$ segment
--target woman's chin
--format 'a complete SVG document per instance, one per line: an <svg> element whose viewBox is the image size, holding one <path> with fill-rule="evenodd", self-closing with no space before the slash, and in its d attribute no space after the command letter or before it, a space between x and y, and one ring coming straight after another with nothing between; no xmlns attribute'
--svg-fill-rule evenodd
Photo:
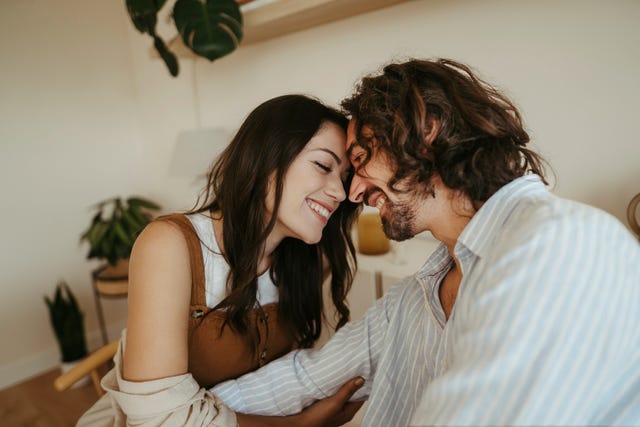
<svg viewBox="0 0 640 427"><path fill-rule="evenodd" d="M299 236L298 238L308 245L313 245L319 243L321 239L322 235L320 232L319 234L315 234L311 235L311 234L303 236Z"/></svg>

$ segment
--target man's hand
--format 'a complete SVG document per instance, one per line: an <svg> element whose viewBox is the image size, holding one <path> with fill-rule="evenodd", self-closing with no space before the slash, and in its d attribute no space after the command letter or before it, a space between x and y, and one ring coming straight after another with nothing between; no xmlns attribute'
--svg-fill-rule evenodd
<svg viewBox="0 0 640 427"><path fill-rule="evenodd" d="M365 383L361 376L348 381L332 396L316 402L298 414L294 416L299 418L294 425L314 427L331 427L340 426L350 421L360 408L364 402L348 402L349 398Z"/></svg>
<svg viewBox="0 0 640 427"><path fill-rule="evenodd" d="M316 402L298 414L285 417L259 416L253 415L237 414L237 420L240 427L265 426L275 427L284 426L317 427L331 427L340 426L351 420L355 414L360 408L364 402L348 402L349 398L365 383L361 377L357 377L347 382L332 396Z"/></svg>

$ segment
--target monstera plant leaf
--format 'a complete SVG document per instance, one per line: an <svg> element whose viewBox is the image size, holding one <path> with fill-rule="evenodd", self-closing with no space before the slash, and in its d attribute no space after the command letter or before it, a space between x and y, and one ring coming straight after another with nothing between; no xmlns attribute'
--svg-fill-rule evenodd
<svg viewBox="0 0 640 427"><path fill-rule="evenodd" d="M154 40L154 46L158 53L165 63L171 75L175 77L179 71L177 59L173 53L169 51L164 42L156 33L157 14L167 0L126 0L127 10L135 27L139 32L149 34Z"/></svg>
<svg viewBox="0 0 640 427"><path fill-rule="evenodd" d="M243 37L242 26L242 15L238 3L234 0L176 0L173 12L173 19L177 29L185 45L197 55L204 57L212 61L226 55L234 50L239 44ZM165 63L171 75L175 77L179 71L178 62L175 55L170 51L164 41L156 32L156 28L158 12L165 4L167 0L125 0L128 12L135 27L139 32L149 34L153 39L155 48Z"/></svg>
<svg viewBox="0 0 640 427"><path fill-rule="evenodd" d="M167 0L126 0L126 4L128 12L137 30L142 33L147 33L151 35L155 34L155 29L157 21L157 14Z"/></svg>
<svg viewBox="0 0 640 427"><path fill-rule="evenodd" d="M206 58L212 61L226 55L234 50L243 38L242 25L242 15L238 3L234 0L177 0L173 13L173 19L184 43L188 47L198 55Z"/></svg>

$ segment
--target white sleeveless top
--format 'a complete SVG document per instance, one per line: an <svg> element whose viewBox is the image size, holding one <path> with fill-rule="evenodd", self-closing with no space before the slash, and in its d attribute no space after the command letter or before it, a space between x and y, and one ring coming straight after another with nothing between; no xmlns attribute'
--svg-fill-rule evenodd
<svg viewBox="0 0 640 427"><path fill-rule="evenodd" d="M186 215L189 219L194 227L200 240L203 256L205 274L206 306L213 308L227 296L226 281L229 271L229 267L226 261L222 255L215 237L211 218L207 215L203 213L197 213ZM269 269L258 278L258 283L257 300L262 305L273 303L278 301L278 289L271 280Z"/></svg>

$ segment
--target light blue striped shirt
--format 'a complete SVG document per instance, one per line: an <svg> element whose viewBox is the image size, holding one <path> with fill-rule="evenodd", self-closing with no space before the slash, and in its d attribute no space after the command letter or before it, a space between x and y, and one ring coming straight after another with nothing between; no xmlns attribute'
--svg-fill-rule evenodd
<svg viewBox="0 0 640 427"><path fill-rule="evenodd" d="M616 219L597 209L551 195L536 175L527 175L505 186L487 201L462 232L454 249L464 275L450 319L446 321L438 296L438 286L453 262L445 246L441 245L414 276L404 279L368 310L363 320L347 324L321 349L295 351L253 373L217 386L212 390L237 412L278 415L295 414L314 401L332 395L343 382L360 375L367 381L353 398L369 398L362 426L493 425L640 425L640 245Z"/></svg>

